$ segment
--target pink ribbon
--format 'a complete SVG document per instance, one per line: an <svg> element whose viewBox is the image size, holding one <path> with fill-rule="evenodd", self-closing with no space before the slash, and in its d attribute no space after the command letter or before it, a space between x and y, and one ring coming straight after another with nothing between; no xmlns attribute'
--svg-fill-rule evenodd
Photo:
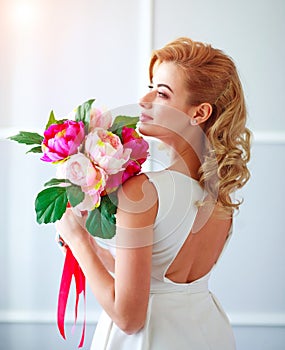
<svg viewBox="0 0 285 350"><path fill-rule="evenodd" d="M82 347L84 342L86 325L86 287L85 276L79 265L77 261L73 255L69 247L67 245L66 250L66 255L63 270L61 281L59 294L58 299L57 322L60 333L64 339L66 339L64 326L66 307L72 279L72 276L74 276L76 289L75 317L74 328L77 320L78 310L78 304L80 295L83 291L84 303L84 318L81 339L78 348Z"/></svg>

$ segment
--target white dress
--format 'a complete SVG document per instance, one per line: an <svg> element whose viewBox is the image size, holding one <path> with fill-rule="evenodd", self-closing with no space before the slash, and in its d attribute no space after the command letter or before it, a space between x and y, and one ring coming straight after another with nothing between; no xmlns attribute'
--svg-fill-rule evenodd
<svg viewBox="0 0 285 350"><path fill-rule="evenodd" d="M197 181L175 171L164 170L157 172L150 172L146 174L157 190L159 200L157 217L155 222L152 261L151 287L147 314L144 328L137 333L129 336L121 330L117 326L103 310L97 325L92 343L91 350L195 350L235 350L235 343L232 330L228 319L214 295L208 289L208 282L210 273L191 283L175 283L165 277L166 272L185 241L193 224L197 211L195 203L203 198L204 193Z"/></svg>

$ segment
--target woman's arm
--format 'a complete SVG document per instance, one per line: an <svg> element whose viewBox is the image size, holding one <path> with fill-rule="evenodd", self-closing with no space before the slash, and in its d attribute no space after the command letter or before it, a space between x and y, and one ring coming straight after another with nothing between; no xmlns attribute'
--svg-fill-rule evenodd
<svg viewBox="0 0 285 350"><path fill-rule="evenodd" d="M71 210L67 211L63 217L57 224L57 229L64 240L69 246L82 269L97 300L117 325L128 334L135 333L144 326L148 303L150 284L153 226L157 211L157 197L156 190L144 175L139 175L128 180L121 188L118 194L118 199L116 245L115 280L109 273L97 254L88 232L81 226Z"/></svg>
<svg viewBox="0 0 285 350"><path fill-rule="evenodd" d="M113 256L108 249L103 248L99 245L97 243L94 238L90 240L95 252L100 259L103 264L108 271L114 273L115 271L115 260Z"/></svg>

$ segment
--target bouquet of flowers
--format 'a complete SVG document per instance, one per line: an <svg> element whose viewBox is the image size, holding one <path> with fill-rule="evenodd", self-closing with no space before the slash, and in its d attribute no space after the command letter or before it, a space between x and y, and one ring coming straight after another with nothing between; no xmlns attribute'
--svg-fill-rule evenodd
<svg viewBox="0 0 285 350"><path fill-rule="evenodd" d="M91 235L103 238L111 238L115 235L117 202L117 191L120 185L128 179L141 171L142 164L147 160L149 144L135 131L139 118L119 115L114 120L109 112L105 113L92 107L94 98L77 107L71 118L58 120L56 119L53 111L51 111L43 136L34 132L21 131L10 139L20 143L34 146L26 153L42 153L41 160L57 165L57 176L44 184L46 188L37 195L35 202L36 217L39 224L53 223L61 218L69 205L78 211L88 211L88 216L86 222L86 228ZM83 293L85 302L85 277L71 250L67 246L58 300L58 327L61 334L65 339L64 322L66 308L72 277L75 279L76 291L75 320L76 324L79 295ZM85 318L79 347L83 346L85 334Z"/></svg>
<svg viewBox="0 0 285 350"><path fill-rule="evenodd" d="M35 202L36 217L39 224L53 223L61 218L69 205L79 211L88 211L88 217L86 223L86 228L91 235L103 238L112 238L115 234L115 215L117 207L117 190L122 183L139 172L148 155L148 144L135 130L139 117L117 116L112 122L112 115L108 112L104 113L98 109L92 108L94 98L77 107L74 113L74 120L68 119L57 120L52 110L43 135L37 133L22 131L9 139L25 144L34 146L27 152L42 153L41 161L57 164L57 176L44 184L46 188L37 195Z"/></svg>

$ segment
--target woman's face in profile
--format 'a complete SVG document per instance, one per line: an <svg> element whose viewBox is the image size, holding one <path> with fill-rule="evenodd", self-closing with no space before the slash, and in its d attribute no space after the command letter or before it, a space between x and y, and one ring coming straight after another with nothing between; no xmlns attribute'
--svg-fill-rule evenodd
<svg viewBox="0 0 285 350"><path fill-rule="evenodd" d="M192 107L187 103L188 99L188 92L185 87L185 80L184 73L172 62L163 62L154 66L153 79L150 85L149 84L150 91L140 99L140 105L142 109L140 119L140 124L139 129L142 134L159 138L165 137L170 133L177 133L182 132L184 128L189 126Z"/></svg>

